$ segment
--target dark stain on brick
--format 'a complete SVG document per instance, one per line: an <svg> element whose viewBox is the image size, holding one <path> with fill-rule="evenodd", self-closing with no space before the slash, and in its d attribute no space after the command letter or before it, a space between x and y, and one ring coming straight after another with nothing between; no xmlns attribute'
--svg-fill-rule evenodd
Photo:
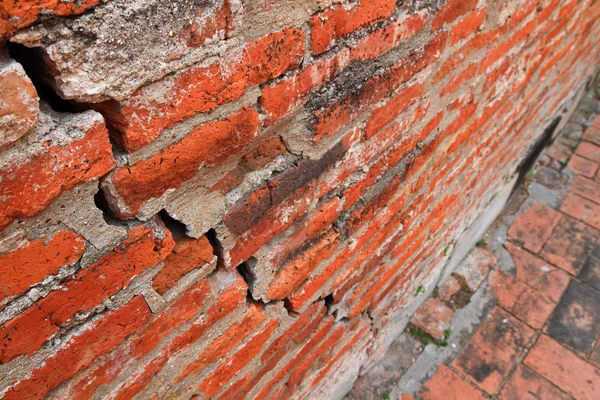
<svg viewBox="0 0 600 400"><path fill-rule="evenodd" d="M553 313L550 319L547 330L548 335L557 341L566 345L579 352L587 354L592 348L596 339L600 333L600 296L600 292L587 285L572 280Z"/></svg>

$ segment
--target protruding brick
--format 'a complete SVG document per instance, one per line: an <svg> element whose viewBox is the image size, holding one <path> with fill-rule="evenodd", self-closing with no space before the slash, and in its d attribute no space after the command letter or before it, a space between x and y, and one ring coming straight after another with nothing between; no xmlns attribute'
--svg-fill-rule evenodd
<svg viewBox="0 0 600 400"><path fill-rule="evenodd" d="M475 292L483 282L496 264L498 260L492 253L480 247L476 247L463 260L455 272L455 275L462 280L470 292Z"/></svg>
<svg viewBox="0 0 600 400"><path fill-rule="evenodd" d="M236 54L232 54L228 62L216 62L207 67L193 67L137 90L129 99L119 102L110 101L98 106L109 122L121 134L116 138L128 151L132 152L153 141L163 130L198 113L209 111L222 104L230 102L242 96L250 86L260 84L298 66L303 53L304 37L302 31L293 28L273 33L247 45Z"/></svg>
<svg viewBox="0 0 600 400"><path fill-rule="evenodd" d="M30 287L41 282L47 276L56 274L61 267L72 264L79 260L83 254L86 244L81 236L71 231L60 231L47 240L42 239L31 242L24 246L0 255L0 304L6 297L22 294Z"/></svg>
<svg viewBox="0 0 600 400"><path fill-rule="evenodd" d="M241 110L225 119L209 122L197 127L179 142L167 147L148 159L140 161L131 166L117 169L111 177L111 182L114 187L114 194L111 190L110 186L106 185L109 197L119 197L127 204L123 209L119 209L118 202L110 199L110 203L121 216L130 217L136 214L146 201L152 198L158 198L167 190L177 188L184 182L194 176L201 167L213 166L222 162L241 149L243 145L255 138L258 133L258 115L256 111L248 108Z"/></svg>
<svg viewBox="0 0 600 400"><path fill-rule="evenodd" d="M39 98L36 90L20 64L0 55L0 149L14 142L31 130L36 123L38 118L39 108Z"/></svg>
<svg viewBox="0 0 600 400"><path fill-rule="evenodd" d="M411 320L411 323L418 328L421 329L437 340L443 340L445 337L445 331L449 329L454 312L447 306L439 300L432 298L428 298L419 308Z"/></svg>
<svg viewBox="0 0 600 400"><path fill-rule="evenodd" d="M115 164L106 128L100 114L91 111L73 115L51 113L42 117L35 128L36 144L32 144L25 150L18 146L5 150L0 168L0 178L2 193L0 200L0 231L15 220L34 216L50 204L57 196L83 182L98 178L108 172Z"/></svg>
<svg viewBox="0 0 600 400"><path fill-rule="evenodd" d="M186 237L176 240L176 244L171 254L164 260L164 266L155 277L153 280L153 288L160 294L162 294L175 285L179 279L184 275L211 262L215 258L212 246L205 235L197 239Z"/></svg>

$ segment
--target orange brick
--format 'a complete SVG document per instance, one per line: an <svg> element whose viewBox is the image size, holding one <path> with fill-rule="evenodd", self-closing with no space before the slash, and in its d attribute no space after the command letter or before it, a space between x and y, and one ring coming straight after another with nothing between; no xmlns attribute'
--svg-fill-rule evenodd
<svg viewBox="0 0 600 400"><path fill-rule="evenodd" d="M534 253L538 253L546 241L551 236L553 230L559 222L561 218L559 213L546 206L536 202L530 207L515 219L508 232L508 237L518 244Z"/></svg>
<svg viewBox="0 0 600 400"><path fill-rule="evenodd" d="M441 364L436 373L422 388L419 393L419 397L424 400L437 400L441 399L454 400L482 400L486 398L468 383L462 379L453 371L449 369L446 365Z"/></svg>
<svg viewBox="0 0 600 400"><path fill-rule="evenodd" d="M578 399L587 400L592 400L597 398L600 393L600 370L585 362L545 335L541 335L524 360L524 364L531 368L558 387Z"/></svg>

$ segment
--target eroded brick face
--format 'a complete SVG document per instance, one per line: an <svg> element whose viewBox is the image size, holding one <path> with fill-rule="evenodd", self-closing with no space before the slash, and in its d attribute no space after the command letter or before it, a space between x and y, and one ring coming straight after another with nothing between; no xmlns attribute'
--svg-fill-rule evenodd
<svg viewBox="0 0 600 400"><path fill-rule="evenodd" d="M7 398L207 398L224 399L327 398L338 390L341 367L374 361L402 320L424 330L433 319L441 323L427 335L442 340L452 311L441 302L476 290L498 260L480 248L470 256L481 268L470 275L459 270L420 315L406 315L418 291L434 286L449 258L448 249L514 173L528 152L584 85L599 59L600 3L591 0L505 1L399 1L391 0L329 1L151 0L49 1L4 1L0 6L0 374L0 392ZM530 204L508 232L519 276L494 275L494 291L510 315L496 315L494 321L510 320L513 331L498 335L497 340L526 342L533 328L553 319L547 306L567 290L566 273L595 277L595 263L577 271L575 261L591 257L595 243L579 243L578 237L598 229L599 122L595 121L572 158L557 144L552 153L578 175L559 212L539 203ZM508 346L497 354L503 361L494 377L481 377L468 357L441 371L419 395L433 399L462 374L495 391L519 349ZM542 385L523 369L510 385ZM532 365L554 343L541 343L525 361ZM473 353L494 347L483 339L472 342ZM477 399L478 391L462 385L456 392ZM546 260L556 266L551 280L543 276ZM523 300L540 305L534 314L522 308ZM557 236L562 231L575 246L565 246ZM526 279L535 291L518 284Z"/></svg>

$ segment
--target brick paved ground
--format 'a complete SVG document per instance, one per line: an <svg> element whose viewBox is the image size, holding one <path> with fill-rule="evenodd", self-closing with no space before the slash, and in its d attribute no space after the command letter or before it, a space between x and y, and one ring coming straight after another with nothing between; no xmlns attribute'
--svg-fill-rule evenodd
<svg viewBox="0 0 600 400"><path fill-rule="evenodd" d="M405 333L392 347L382 362L362 377L349 395L348 399L377 399L468 400L472 399L529 400L563 399L600 400L600 115L593 117L600 107L600 85L593 96L588 95L556 141L542 153L533 171L512 197L500 218L447 282L422 304Z"/></svg>

